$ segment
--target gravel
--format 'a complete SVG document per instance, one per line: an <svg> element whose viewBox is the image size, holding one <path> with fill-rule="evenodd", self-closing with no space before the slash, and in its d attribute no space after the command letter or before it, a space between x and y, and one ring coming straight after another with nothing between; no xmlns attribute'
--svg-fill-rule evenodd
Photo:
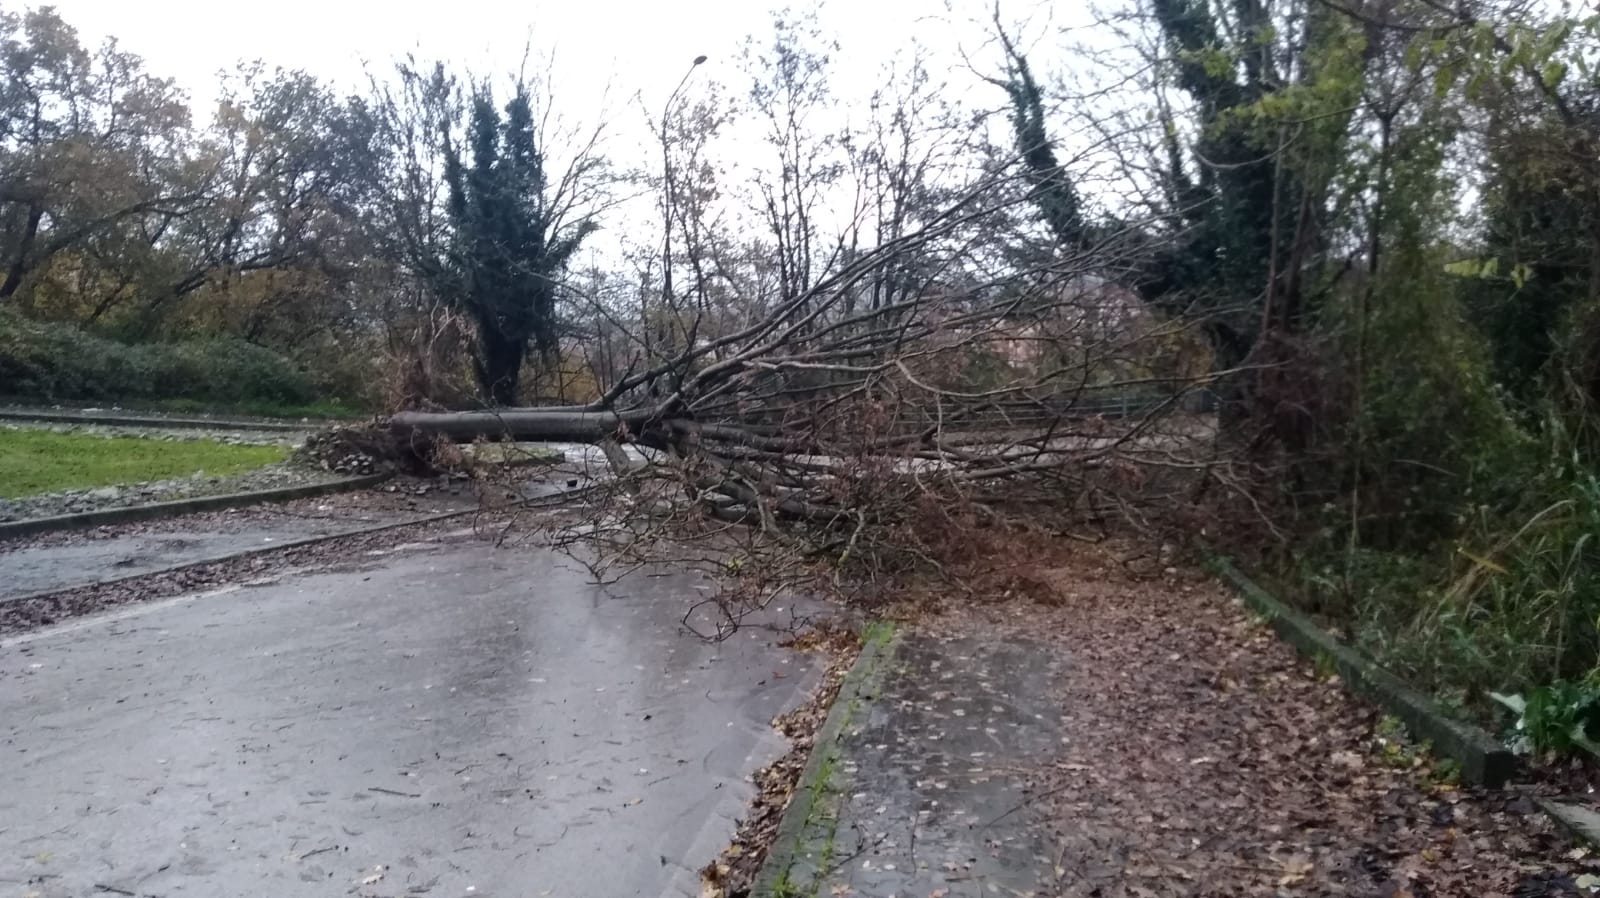
<svg viewBox="0 0 1600 898"><path fill-rule="evenodd" d="M234 445L276 445L291 448L299 446L311 431L265 431L229 429L219 424L217 428L183 428L135 427L97 424L27 421L0 421L0 429L44 431L114 437L128 437L164 441L181 441L206 440Z"/></svg>
<svg viewBox="0 0 1600 898"><path fill-rule="evenodd" d="M127 522L88 529L52 531L0 541L0 559L10 552L31 548L72 544L133 536L203 530L230 533L287 517L317 520L370 521L396 515L425 515L479 505L474 484L400 477L366 490L213 511L188 514L172 518Z"/></svg>
<svg viewBox="0 0 1600 898"><path fill-rule="evenodd" d="M291 461L283 461L242 473L225 477L211 476L201 472L189 476L153 481L62 491L10 499L0 499L0 522L13 521L140 505L219 494L284 488L332 482L345 476Z"/></svg>

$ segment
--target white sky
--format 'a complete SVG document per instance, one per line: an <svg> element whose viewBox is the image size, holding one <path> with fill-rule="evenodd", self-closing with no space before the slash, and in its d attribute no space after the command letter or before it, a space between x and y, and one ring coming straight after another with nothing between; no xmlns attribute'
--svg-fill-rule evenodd
<svg viewBox="0 0 1600 898"><path fill-rule="evenodd" d="M722 2L655 0L389 0L276 0L249 4L210 0L54 0L59 13L90 47L113 35L124 50L143 56L150 73L173 78L189 93L197 121L204 121L215 99L218 72L258 58L271 67L306 70L346 91L365 91L364 65L383 75L393 71L392 62L410 52L424 63L441 60L463 72L498 77L514 72L530 47L535 58L550 57L551 90L557 114L577 131L604 121L609 135L603 152L622 167L655 166L660 153L644 121L655 118L697 54L708 56L681 94L686 103L713 81L723 83L725 95L743 98L750 85L739 64L747 35L770 43L774 13L787 6L808 10L814 0L726 0ZM1001 58L992 38L993 0L822 0L817 6L822 32L840 43L828 74L840 123L883 82L882 67L916 37L931 56L934 77L949 79L948 99L970 98L969 107L1002 108L1005 96L970 70L969 61L985 74L1000 75ZM1030 0L1002 0L1002 12L1041 76L1062 60L1061 29L1078 25L1088 14L1083 4ZM732 156L746 156L749 136L729 135ZM599 239L609 243L623 236L610 227ZM23 3L0 0L0 6L16 11Z"/></svg>
<svg viewBox="0 0 1600 898"><path fill-rule="evenodd" d="M204 107L217 73L243 59L261 59L272 65L304 69L353 89L360 83L365 60L381 68L405 53L462 64L474 71L499 74L515 69L527 43L538 52L554 51L558 95L584 92L577 86L612 84L613 105L640 92L648 108L658 107L697 54L711 57L699 76L740 82L735 68L745 35L769 35L773 11L785 4L762 1L676 2L669 0L455 0L389 0L284 0L247 4L198 0L54 0L58 10L90 45L114 34L125 48L144 57L153 72L177 78ZM980 51L988 38L986 24L992 0L826 0L821 5L824 28L835 33L842 44L835 84L853 78L863 87L878 63L917 34L959 68L961 51ZM1036 5L1037 0L1011 0L1003 5L1023 11Z"/></svg>

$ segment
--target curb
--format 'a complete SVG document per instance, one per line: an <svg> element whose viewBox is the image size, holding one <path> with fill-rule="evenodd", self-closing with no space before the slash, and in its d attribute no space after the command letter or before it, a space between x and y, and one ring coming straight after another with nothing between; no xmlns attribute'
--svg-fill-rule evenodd
<svg viewBox="0 0 1600 898"><path fill-rule="evenodd" d="M859 655L842 682L827 716L814 740L812 752L794 788L790 802L781 819L777 833L751 889L750 898L776 898L812 894L826 872L805 850L814 834L830 844L837 821L835 812L826 805L835 792L827 782L840 753L840 739L863 705L876 697L883 672L898 650L899 638L890 624L880 623L867 628ZM797 876L808 882L811 891L796 891Z"/></svg>
<svg viewBox="0 0 1600 898"><path fill-rule="evenodd" d="M1581 805L1535 796L1534 800L1541 810L1576 841L1593 846L1600 846L1600 814Z"/></svg>
<svg viewBox="0 0 1600 898"><path fill-rule="evenodd" d="M1349 688L1374 700L1403 721L1415 736L1429 741L1434 749L1459 762L1463 781L1499 789L1514 775L1517 765L1515 756L1500 742L1481 729L1450 717L1438 704L1362 654L1327 633L1306 617L1262 589L1225 559L1212 558L1211 568L1232 584L1247 604L1266 617L1276 632L1308 658L1330 661Z"/></svg>
<svg viewBox="0 0 1600 898"><path fill-rule="evenodd" d="M327 422L308 421L303 423L256 420L233 421L178 417L168 418L118 414L104 415L73 412L0 410L0 421L20 423L60 423L159 429L200 429L291 433L315 431L328 426Z"/></svg>
<svg viewBox="0 0 1600 898"><path fill-rule="evenodd" d="M66 587L7 597L0 597L0 605L45 599L64 594L126 582L168 575L189 569L272 554L312 546L337 540L358 537L411 526L425 525L462 517L484 513L485 508L472 507L317 536L184 562L155 570ZM559 492L518 503L511 507L540 507L554 500L569 499L589 491L593 487L585 486Z"/></svg>
<svg viewBox="0 0 1600 898"><path fill-rule="evenodd" d="M199 497L0 523L0 541L54 531L89 528L121 523L169 518L191 513L240 507L256 504L322 496L374 486L387 480L393 474L382 473L346 478L315 484Z"/></svg>
<svg viewBox="0 0 1600 898"><path fill-rule="evenodd" d="M8 597L0 597L0 605L48 599L59 595L128 582L164 576L204 566L241 560L312 546L337 540L357 537L417 525L424 525L481 512L481 508L471 508L317 536L184 562L155 570L38 592Z"/></svg>

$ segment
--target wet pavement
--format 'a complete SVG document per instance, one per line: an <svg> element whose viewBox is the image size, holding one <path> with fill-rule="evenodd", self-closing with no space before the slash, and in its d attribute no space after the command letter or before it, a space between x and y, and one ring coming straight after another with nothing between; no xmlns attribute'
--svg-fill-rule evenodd
<svg viewBox="0 0 1600 898"><path fill-rule="evenodd" d="M639 576L610 587L592 586L569 562L537 549L494 549L459 532L331 571L154 603L0 642L0 896L167 895L568 896L697 895L697 868L721 850L751 796L748 775L786 748L768 724L774 714L799 703L818 678L815 658L776 648L774 632L749 628L718 646L682 634L678 622L697 589L684 578Z"/></svg>
<svg viewBox="0 0 1600 898"><path fill-rule="evenodd" d="M147 573L178 564L217 559L241 552L306 538L347 532L421 516L422 512L372 511L328 517L262 513L223 529L213 525L206 528L184 527L181 520L158 531L143 531L103 538L92 538L55 545L35 546L9 550L0 544L0 599L45 591L87 585L116 578Z"/></svg>
<svg viewBox="0 0 1600 898"><path fill-rule="evenodd" d="M798 852L792 882L822 881L811 894L877 898L892 896L1043 895L1057 891L1057 847L1044 842L1025 779L1033 766L1059 749L1063 733L1055 687L1061 655L1026 643L937 638L913 633L903 636L876 696L859 711L859 721L841 733L839 761L828 783L837 817L830 839L811 836Z"/></svg>

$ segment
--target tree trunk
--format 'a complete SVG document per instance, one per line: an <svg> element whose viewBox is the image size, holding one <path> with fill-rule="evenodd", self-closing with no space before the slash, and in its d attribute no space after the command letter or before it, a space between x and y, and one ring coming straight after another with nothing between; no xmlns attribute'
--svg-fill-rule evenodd
<svg viewBox="0 0 1600 898"><path fill-rule="evenodd" d="M595 442L614 436L622 429L637 430L650 416L648 409L628 412L595 411L582 407L554 407L550 408L509 408L493 411L432 413L426 412L404 412L389 418L389 426L401 435L420 433L439 436L457 442L469 442L479 438L506 438L519 441L550 441Z"/></svg>
<svg viewBox="0 0 1600 898"><path fill-rule="evenodd" d="M40 203L31 203L28 214L17 250L3 280L0 284L0 300L8 299L17 291L29 269L30 256L43 218L44 208Z"/></svg>
<svg viewBox="0 0 1600 898"><path fill-rule="evenodd" d="M479 323L479 357L476 368L483 396L494 406L508 408L516 406L518 402L518 391L521 368L526 355L527 340L508 337L499 333L493 328Z"/></svg>

